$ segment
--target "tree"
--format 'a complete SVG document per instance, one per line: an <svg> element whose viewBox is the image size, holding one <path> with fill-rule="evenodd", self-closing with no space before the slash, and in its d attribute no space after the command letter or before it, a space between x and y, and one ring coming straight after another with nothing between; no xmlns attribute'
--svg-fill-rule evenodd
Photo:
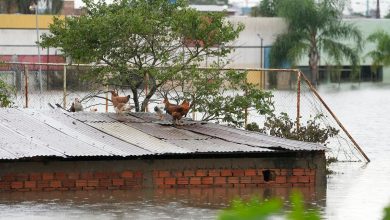
<svg viewBox="0 0 390 220"><path fill-rule="evenodd" d="M376 48L368 53L367 56L370 56L373 60L373 66L376 67L380 65L384 65L386 66L390 65L390 35L382 30L380 30L370 35L367 39L370 42L376 43Z"/></svg>
<svg viewBox="0 0 390 220"><path fill-rule="evenodd" d="M263 17L276 17L277 15L277 6L280 1L281 0L262 0L259 5L260 6L254 7L252 8L251 12L251 16L256 17L260 16Z"/></svg>
<svg viewBox="0 0 390 220"><path fill-rule="evenodd" d="M336 64L340 64L343 59L349 59L356 73L359 60L358 54L362 47L362 35L359 29L352 24L347 24L341 20L342 16L338 2L336 1L293 0L288 1L281 1L278 7L278 14L286 19L288 26L288 32L278 36L271 50L271 62L273 66L278 66L287 60L293 65L297 63L304 55L308 55L309 61L309 66L311 74L310 78L313 85L317 85L318 77L318 66L321 52L327 54ZM356 42L354 46L341 41L350 40L350 42Z"/></svg>
<svg viewBox="0 0 390 220"><path fill-rule="evenodd" d="M217 67L206 71L194 68L184 71L182 75L177 77L172 80L172 86L167 91L177 91L175 88L185 89L173 94L178 94L182 93L187 98L191 99L195 104L193 107L194 111L203 113L201 119L203 121L208 121L223 122L233 126L240 127L244 126L245 116L245 109L249 110L254 110L260 115L272 114L273 110L272 93L257 89L251 84L247 82L247 73L233 70L227 71L219 71Z"/></svg>
<svg viewBox="0 0 390 220"><path fill-rule="evenodd" d="M98 83L115 87L130 88L136 111L145 111L150 100L156 93L171 94L166 89L172 85L181 86L181 92L175 97L178 101L184 97L191 98L194 102L193 109L203 110L202 103L207 103L207 95L202 95L206 90L210 94L217 94L221 89L217 86L226 85L235 80L235 74L216 74L224 59L230 52L231 48L222 46L237 38L239 33L243 29L242 25L234 26L226 20L223 13L201 13L189 7L187 2L178 0L174 3L164 0L118 0L111 4L107 4L103 1L84 0L87 13L79 17L68 17L63 20L55 19L50 28L50 34L44 34L41 43L43 47L56 47L61 49L65 56L69 56L76 62L92 63L105 65L95 65L89 74L89 80L93 80ZM215 71L203 71L197 68L206 58L221 61L215 63ZM236 98L228 99L223 99L224 106L231 106L241 96L229 96ZM254 92L247 86L247 93L258 97L259 93ZM265 98L271 94L260 91L261 98ZM252 101L249 106L239 106L242 108L257 105ZM222 119L219 115L208 119ZM245 81L235 86L248 85ZM222 106L211 106L211 109L218 109ZM225 107L231 111L237 109ZM148 88L146 92L144 88L145 84ZM262 100L248 99L258 102ZM238 113L230 112L233 116Z"/></svg>
<svg viewBox="0 0 390 220"><path fill-rule="evenodd" d="M195 65L207 56L225 56L229 50L213 50L213 46L231 41L237 37L242 27L234 28L230 23L224 24L224 17L220 14L211 14L203 15L192 9L182 0L172 4L168 1L162 0L151 1L143 0L125 0L117 1L112 4L106 4L103 0L95 3L91 0L86 0L85 2L88 13L79 17L71 17L64 20L56 19L50 27L51 35L43 35L42 40L42 47L52 46L61 48L65 55L80 62L91 62L107 64L107 67L96 67L92 76L102 82L122 86L129 86L133 94L133 98L137 111L145 109L148 102L158 88L189 65ZM150 90L140 106L138 87L143 86L143 80L147 76L155 82L150 86ZM193 47L188 46L188 43L194 43Z"/></svg>

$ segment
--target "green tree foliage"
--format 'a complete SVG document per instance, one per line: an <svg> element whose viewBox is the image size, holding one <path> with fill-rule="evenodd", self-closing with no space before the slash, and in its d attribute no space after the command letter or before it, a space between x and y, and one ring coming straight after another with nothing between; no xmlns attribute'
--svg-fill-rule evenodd
<svg viewBox="0 0 390 220"><path fill-rule="evenodd" d="M11 97L13 93L13 89L10 86L0 79L0 107L10 107L13 103L10 98Z"/></svg>
<svg viewBox="0 0 390 220"><path fill-rule="evenodd" d="M296 140L326 144L328 139L338 134L340 131L330 126L324 126L318 121L325 116L321 114L309 119L305 124L300 124L299 129L297 127L297 121L293 121L286 113L281 113L278 117L275 115L268 116L265 123L263 128L259 128L259 126L255 123L248 124L246 129L260 132L274 136Z"/></svg>
<svg viewBox="0 0 390 220"><path fill-rule="evenodd" d="M370 56L373 60L373 66L376 67L380 65L384 65L386 66L390 65L390 35L382 30L380 30L370 35L367 39L370 42L372 42L376 44L376 48L368 53L367 56Z"/></svg>
<svg viewBox="0 0 390 220"><path fill-rule="evenodd" d="M183 1L178 1L174 4L164 0L149 1L145 0L121 0L108 5L103 1L94 2L87 0L85 2L88 13L79 17L71 17L64 20L56 19L50 27L51 34L42 36L42 46L47 47L52 46L61 48L65 55L80 62L91 62L108 64L108 67L96 67L91 76L98 81L121 86L129 86L133 94L133 98L137 111L144 109L149 100L158 88L189 65L196 65L207 56L225 56L229 50L213 50L212 46L228 42L236 38L243 27L234 28L230 23L225 23L222 14L211 14L203 15L192 9ZM150 91L140 106L138 87L143 86L143 79L147 76L155 81L150 87ZM192 42L196 42L194 47L190 47L185 43Z"/></svg>
<svg viewBox="0 0 390 220"><path fill-rule="evenodd" d="M142 111L146 109L151 98L158 92L167 93L166 88L181 82L181 93L177 93L176 100L182 100L184 95L193 99L192 109L205 110L215 116L204 116L208 119L223 120L236 117L228 114L236 115L241 113L230 112L247 106L231 107L236 104L245 104L249 102L244 100L243 95L227 96L219 93L221 85L234 85L237 74L219 74L219 71L202 71L198 68L205 59L216 60L212 65L217 69L225 63L226 56L231 52L231 48L222 46L231 41L235 40L243 29L243 25L234 26L226 20L224 13L201 13L189 7L187 2L178 0L175 4L165 0L119 0L110 5L102 1L85 0L87 14L77 17L68 17L64 20L56 19L50 27L50 34L44 34L42 38L42 46L60 48L65 56L71 57L75 62L86 63L105 64L105 66L97 65L90 71L88 79L101 84L131 89L135 111ZM249 100L253 101L250 105L256 107L259 101L254 98L267 98L270 94L262 91L253 92L253 88L249 88L245 81L238 85L248 87ZM148 92L145 96L144 85L148 81ZM239 125L240 115L237 120L231 119L232 123ZM228 116L220 117L221 111L217 108L223 108L222 112ZM213 101L204 100L213 95Z"/></svg>
<svg viewBox="0 0 390 220"><path fill-rule="evenodd" d="M349 60L354 67L354 70L357 71L357 66L359 62L359 58L358 54L362 46L362 36L360 30L352 24L348 24L342 21L342 16L338 1L329 1L323 0L319 1L311 0L290 0L288 1L281 1L278 7L278 15L284 17L288 23L289 27L287 32L278 36L271 50L271 62L273 66L278 66L287 60L294 66L305 54L309 59L309 66L311 74L309 78L311 78L312 84L317 85L318 75L318 67L321 53L327 54L336 64L340 64L343 59ZM342 40L349 40L351 43L343 43ZM351 46L352 41L356 44Z"/></svg>
<svg viewBox="0 0 390 220"><path fill-rule="evenodd" d="M272 93L257 89L251 84L246 81L247 76L246 72L228 71L220 71L217 69L214 70L202 71L195 68L184 72L185 77L180 78L182 79L175 78L175 81L180 81L180 84L186 85L184 91L181 91L187 98L192 100L196 104L192 107L198 112L203 112L201 120L208 121L212 120L213 121L224 122L230 125L242 127L244 123L245 117L244 109L254 109L260 114L271 114L273 111ZM236 92L238 91L245 91L243 92ZM177 87L175 84L173 87Z"/></svg>
<svg viewBox="0 0 390 220"><path fill-rule="evenodd" d="M234 200L229 208L221 212L218 217L218 220L264 220L269 219L273 217L279 216L279 220L283 207L283 201L276 198L268 200L261 200L257 198L254 198L248 202L241 200ZM302 196L300 193L294 191L290 197L291 206L291 210L289 210L287 215L283 216L283 219L294 220L319 220L320 218L318 211L309 211L305 209Z"/></svg>
<svg viewBox="0 0 390 220"><path fill-rule="evenodd" d="M277 15L277 7L280 0L262 0L258 6L252 8L251 12L251 16L256 17L276 17Z"/></svg>

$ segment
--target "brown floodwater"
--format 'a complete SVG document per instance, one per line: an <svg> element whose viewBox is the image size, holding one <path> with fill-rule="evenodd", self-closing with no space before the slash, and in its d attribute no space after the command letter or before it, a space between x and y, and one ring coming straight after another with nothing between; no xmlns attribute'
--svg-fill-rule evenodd
<svg viewBox="0 0 390 220"><path fill-rule="evenodd" d="M317 208L325 219L381 219L383 215L383 208L390 204L390 85L376 84L344 84L340 86L320 88L320 93L363 149L370 158L372 162L368 164L357 162L341 162L332 164L331 168L335 173L328 176L327 189L301 188L307 205L312 208ZM238 197L246 199L255 195L265 199L275 196L287 198L292 189L284 188L249 189L174 189L156 190L122 191L59 192L41 193L0 193L0 219L129 219L216 219L220 210L228 206L231 200Z"/></svg>

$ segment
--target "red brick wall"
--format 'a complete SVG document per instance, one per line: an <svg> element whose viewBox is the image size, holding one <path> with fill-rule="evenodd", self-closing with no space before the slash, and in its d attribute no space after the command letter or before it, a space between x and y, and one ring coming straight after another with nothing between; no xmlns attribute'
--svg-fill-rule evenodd
<svg viewBox="0 0 390 220"><path fill-rule="evenodd" d="M263 171L267 169L202 169L192 170L188 169L182 170L155 170L148 173L143 173L142 171L126 170L119 172L46 172L22 173L7 173L0 175L0 191L53 191L76 190L93 190L98 189L102 190L121 189L130 189L146 187L145 181L149 178L154 188L186 188L209 187L256 187L275 186L286 187L315 186L316 174L315 169L268 169L273 175L270 181L264 181Z"/></svg>
<svg viewBox="0 0 390 220"><path fill-rule="evenodd" d="M160 188L180 188L203 187L253 187L276 186L290 187L301 186L315 186L315 169L304 169L298 168L300 169L208 169L176 171L162 170L153 172L153 182L155 187ZM264 180L263 171L270 170L275 174L271 180L267 181Z"/></svg>
<svg viewBox="0 0 390 220"><path fill-rule="evenodd" d="M101 189L105 190L118 189L128 189L141 188L143 185L143 172L126 170L122 172L84 172L80 173L76 172L53 172L31 173L24 174L20 173L10 173L0 176L0 191L55 191L78 190L90 190Z"/></svg>

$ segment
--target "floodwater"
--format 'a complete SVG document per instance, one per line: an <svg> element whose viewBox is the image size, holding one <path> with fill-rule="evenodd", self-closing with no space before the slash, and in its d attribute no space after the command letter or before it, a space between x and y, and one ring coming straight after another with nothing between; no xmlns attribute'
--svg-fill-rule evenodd
<svg viewBox="0 0 390 220"><path fill-rule="evenodd" d="M357 162L341 162L333 164L330 168L336 173L329 175L326 189L315 190L306 188L301 189L308 205L319 209L325 219L381 219L383 215L383 207L390 205L390 85L367 83L369 84L344 84L334 87L328 86L320 88L320 93L342 122L366 153L371 160L368 164ZM277 188L271 189L180 189L98 192L54 192L42 194L38 193L0 193L0 219L72 219L76 218L85 219L216 219L219 211L228 206L231 199L238 197L249 198L254 195L266 198L274 196L286 197L289 193L290 189Z"/></svg>

